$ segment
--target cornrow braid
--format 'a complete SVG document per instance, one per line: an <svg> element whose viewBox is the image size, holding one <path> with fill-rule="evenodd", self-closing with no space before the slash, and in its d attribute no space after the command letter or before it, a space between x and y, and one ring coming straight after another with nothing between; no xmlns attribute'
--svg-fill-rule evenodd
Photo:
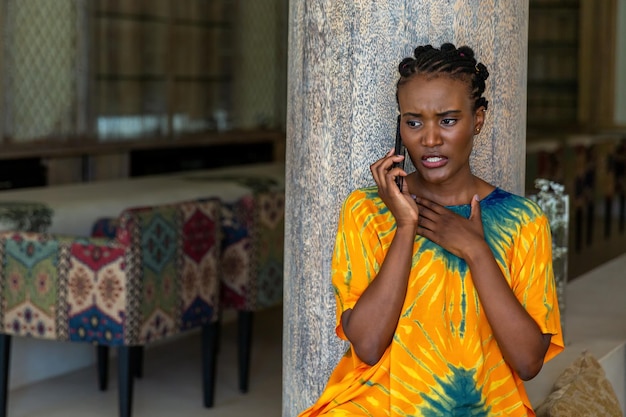
<svg viewBox="0 0 626 417"><path fill-rule="evenodd" d="M485 82L489 75L486 65L477 62L474 56L474 52L469 46L462 46L457 49L452 43L443 43L439 49L435 48L431 45L418 46L414 51L414 57L403 58L398 67L400 75L396 88L396 100L398 87L405 83L415 75L444 75L471 83L471 98L475 100L474 108L488 107L488 101L482 96L485 90Z"/></svg>

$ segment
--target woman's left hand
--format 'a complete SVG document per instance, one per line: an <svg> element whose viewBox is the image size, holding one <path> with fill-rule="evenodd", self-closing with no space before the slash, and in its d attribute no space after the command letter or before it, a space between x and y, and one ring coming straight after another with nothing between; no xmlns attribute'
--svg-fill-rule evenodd
<svg viewBox="0 0 626 417"><path fill-rule="evenodd" d="M484 243L484 233L478 196L473 196L471 203L471 212L468 220L443 206L425 198L415 198L419 208L418 234L427 238L457 256L464 259L466 258L468 249L477 247L476 243Z"/></svg>

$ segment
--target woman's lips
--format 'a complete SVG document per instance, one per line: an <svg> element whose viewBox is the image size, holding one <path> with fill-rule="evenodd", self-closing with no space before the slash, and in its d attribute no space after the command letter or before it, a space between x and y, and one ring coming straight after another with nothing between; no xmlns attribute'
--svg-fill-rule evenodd
<svg viewBox="0 0 626 417"><path fill-rule="evenodd" d="M448 159L445 157L438 155L434 156L426 156L422 157L422 164L427 168L437 168L443 166L447 163Z"/></svg>

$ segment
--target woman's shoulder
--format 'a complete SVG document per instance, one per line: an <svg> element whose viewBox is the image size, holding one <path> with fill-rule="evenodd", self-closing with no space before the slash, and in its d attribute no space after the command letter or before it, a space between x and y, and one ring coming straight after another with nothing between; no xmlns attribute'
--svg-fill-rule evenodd
<svg viewBox="0 0 626 417"><path fill-rule="evenodd" d="M374 214L385 214L388 210L378 193L378 189L376 185L356 189L350 192L344 201L343 208L344 213L349 212L363 216L368 216Z"/></svg>
<svg viewBox="0 0 626 417"><path fill-rule="evenodd" d="M515 194L498 187L496 187L483 201L483 205L489 209L498 211L502 215L508 213L517 217L521 216L530 220L534 220L545 216L542 210L537 203L528 197Z"/></svg>
<svg viewBox="0 0 626 417"><path fill-rule="evenodd" d="M349 206L360 205L358 204L366 203L377 204L382 201L378 194L378 190L377 186L373 185L373 186L364 187L356 189L350 192L344 201L344 205Z"/></svg>

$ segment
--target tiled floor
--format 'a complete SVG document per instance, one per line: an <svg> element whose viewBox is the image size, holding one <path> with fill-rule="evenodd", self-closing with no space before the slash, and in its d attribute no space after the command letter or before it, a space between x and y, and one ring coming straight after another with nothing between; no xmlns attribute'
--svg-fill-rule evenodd
<svg viewBox="0 0 626 417"><path fill-rule="evenodd" d="M199 353L200 339L197 334L147 349L145 353L144 376L135 382L134 389L133 417L203 417L280 416L282 407L282 306L256 314L249 393L239 394L237 377L236 332L235 322L224 324L218 360L217 383L214 408L208 410L202 406L200 359ZM101 393L97 388L96 369L91 367L60 377L51 379L9 392L8 417L114 417L118 415L118 404L115 362L111 362L109 390Z"/></svg>

